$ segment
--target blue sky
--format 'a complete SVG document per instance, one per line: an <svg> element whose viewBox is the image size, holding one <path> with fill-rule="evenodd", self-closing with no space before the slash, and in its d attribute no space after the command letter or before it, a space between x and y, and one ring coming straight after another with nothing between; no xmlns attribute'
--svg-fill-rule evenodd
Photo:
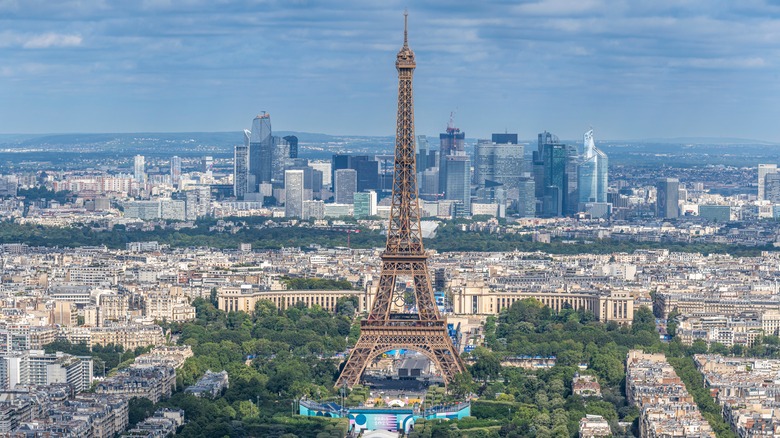
<svg viewBox="0 0 780 438"><path fill-rule="evenodd" d="M263 110L271 112L274 130L293 130L333 134L386 135L394 134L396 95L395 55L402 43L403 9L409 7L410 44L416 54L415 99L417 134L435 135L445 127L451 111L456 111L455 123L472 138L508 130L528 139L546 128L564 138L579 138L588 127L594 127L597 139L627 139L688 136L725 136L780 141L780 7L764 1L672 0L399 1L217 0L0 0L0 133L183 131L237 131L250 127L253 116Z"/></svg>

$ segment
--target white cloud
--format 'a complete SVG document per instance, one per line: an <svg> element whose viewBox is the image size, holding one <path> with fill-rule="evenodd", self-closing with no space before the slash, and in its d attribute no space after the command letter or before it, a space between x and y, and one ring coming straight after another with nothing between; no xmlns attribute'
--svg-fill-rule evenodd
<svg viewBox="0 0 780 438"><path fill-rule="evenodd" d="M543 0L535 2L522 4L515 7L514 10L522 14L539 15L574 15L593 12L603 10L605 7L600 0L582 0L573 2L568 0Z"/></svg>
<svg viewBox="0 0 780 438"><path fill-rule="evenodd" d="M29 37L22 43L22 47L29 49L37 49L55 47L75 47L80 46L83 40L80 35L70 34L45 33L45 34L36 35Z"/></svg>
<svg viewBox="0 0 780 438"><path fill-rule="evenodd" d="M64 34L51 32L40 34L25 34L6 31L0 33L0 48L7 47L21 47L27 49L36 49L56 47L76 47L82 45L83 39L79 34Z"/></svg>

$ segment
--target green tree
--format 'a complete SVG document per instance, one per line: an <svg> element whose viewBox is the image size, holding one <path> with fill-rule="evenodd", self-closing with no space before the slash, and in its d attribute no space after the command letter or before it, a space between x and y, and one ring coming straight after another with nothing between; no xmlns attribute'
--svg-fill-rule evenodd
<svg viewBox="0 0 780 438"><path fill-rule="evenodd" d="M591 363L591 367L602 379L611 384L619 384L625 375L623 361L614 355L610 354L597 354L593 359Z"/></svg>
<svg viewBox="0 0 780 438"><path fill-rule="evenodd" d="M709 347L709 353L716 354L724 355L728 355L730 353L730 349L726 346L725 345L720 343L714 342Z"/></svg>
<svg viewBox="0 0 780 438"><path fill-rule="evenodd" d="M675 307L669 314L667 320L667 333L672 337L676 336L677 329L679 325L678 318L680 314Z"/></svg>
<svg viewBox="0 0 780 438"><path fill-rule="evenodd" d="M650 309L646 307L640 307L635 310L632 324L631 329L634 334L638 333L642 331L655 331L655 318Z"/></svg>
<svg viewBox="0 0 780 438"><path fill-rule="evenodd" d="M346 296L340 297L337 301L335 309L337 314L348 317L353 317L355 313L359 306L358 296L351 295L353 296Z"/></svg>
<svg viewBox="0 0 780 438"><path fill-rule="evenodd" d="M707 353L708 349L707 343L701 339L697 339L699 340L694 341L689 350L691 354L702 354Z"/></svg>
<svg viewBox="0 0 780 438"><path fill-rule="evenodd" d="M463 399L470 394L475 392L477 389L477 385L470 374L467 372L456 374L452 381L447 388L456 399Z"/></svg>
<svg viewBox="0 0 780 438"><path fill-rule="evenodd" d="M139 397L134 397L129 400L128 405L129 425L132 427L139 422L144 420L152 415L154 411L154 403L147 398Z"/></svg>
<svg viewBox="0 0 780 438"><path fill-rule="evenodd" d="M250 401L244 400L237 402L237 406L234 408L237 413L239 418L244 420L252 418L256 418L260 416L260 411L256 404Z"/></svg>
<svg viewBox="0 0 780 438"><path fill-rule="evenodd" d="M470 372L473 377L480 380L485 381L499 376L501 372L501 365L500 360L495 353L483 347L477 347L471 354L475 360L474 363L470 368Z"/></svg>

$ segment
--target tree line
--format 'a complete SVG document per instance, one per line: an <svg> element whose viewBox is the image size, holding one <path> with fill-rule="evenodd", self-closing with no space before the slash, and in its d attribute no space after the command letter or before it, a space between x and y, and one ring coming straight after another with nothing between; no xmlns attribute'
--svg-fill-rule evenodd
<svg viewBox="0 0 780 438"><path fill-rule="evenodd" d="M154 241L177 248L196 247L210 247L220 249L237 249L241 243L250 243L254 249L277 249L293 247L307 248L313 245L324 247L347 247L347 233L339 229L304 227L284 227L282 233L279 227L250 226L234 232L216 232L209 229L213 221L197 221L195 227L178 229L157 227L152 230L129 229L123 225L116 225L110 230L102 230L95 224L78 224L68 227L52 227L30 224L20 224L10 220L0 222L0 243L24 243L31 246L72 247L103 245L113 249L124 249L129 242ZM773 246L750 247L735 245L706 243L614 241L608 239L585 242L564 243L560 240L554 240L550 243L533 242L530 236L509 233L501 234L485 232L463 231L454 223L441 223L434 238L425 240L425 247L442 252L465 251L505 251L542 252L562 255L588 253L592 254L631 253L638 249L665 249L678 252L725 253L737 256L759 256L762 251L775 251ZM361 233L349 233L350 247L358 249L382 248L387 238L378 231L360 227Z"/></svg>

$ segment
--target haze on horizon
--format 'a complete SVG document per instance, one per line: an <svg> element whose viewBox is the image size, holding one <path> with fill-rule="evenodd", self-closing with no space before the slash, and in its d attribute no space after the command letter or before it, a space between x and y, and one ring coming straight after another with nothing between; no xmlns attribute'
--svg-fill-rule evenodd
<svg viewBox="0 0 780 438"><path fill-rule="evenodd" d="M147 0L136 2L113 2L105 0L0 0L0 133L135 132L238 131L250 127L253 116L263 110L271 112L274 130L363 135L392 135L395 125L396 89L395 55L402 42L404 1L269 1ZM598 139L677 137L736 137L780 142L780 124L776 123L779 100L780 6L757 0L712 3L704 0L609 1L595 0L487 1L483 2L430 0L409 5L409 44L416 53L415 102L417 133L431 135L443 131L452 110L457 124L471 139L507 130L527 139L545 129L565 138L577 138L592 125Z"/></svg>

